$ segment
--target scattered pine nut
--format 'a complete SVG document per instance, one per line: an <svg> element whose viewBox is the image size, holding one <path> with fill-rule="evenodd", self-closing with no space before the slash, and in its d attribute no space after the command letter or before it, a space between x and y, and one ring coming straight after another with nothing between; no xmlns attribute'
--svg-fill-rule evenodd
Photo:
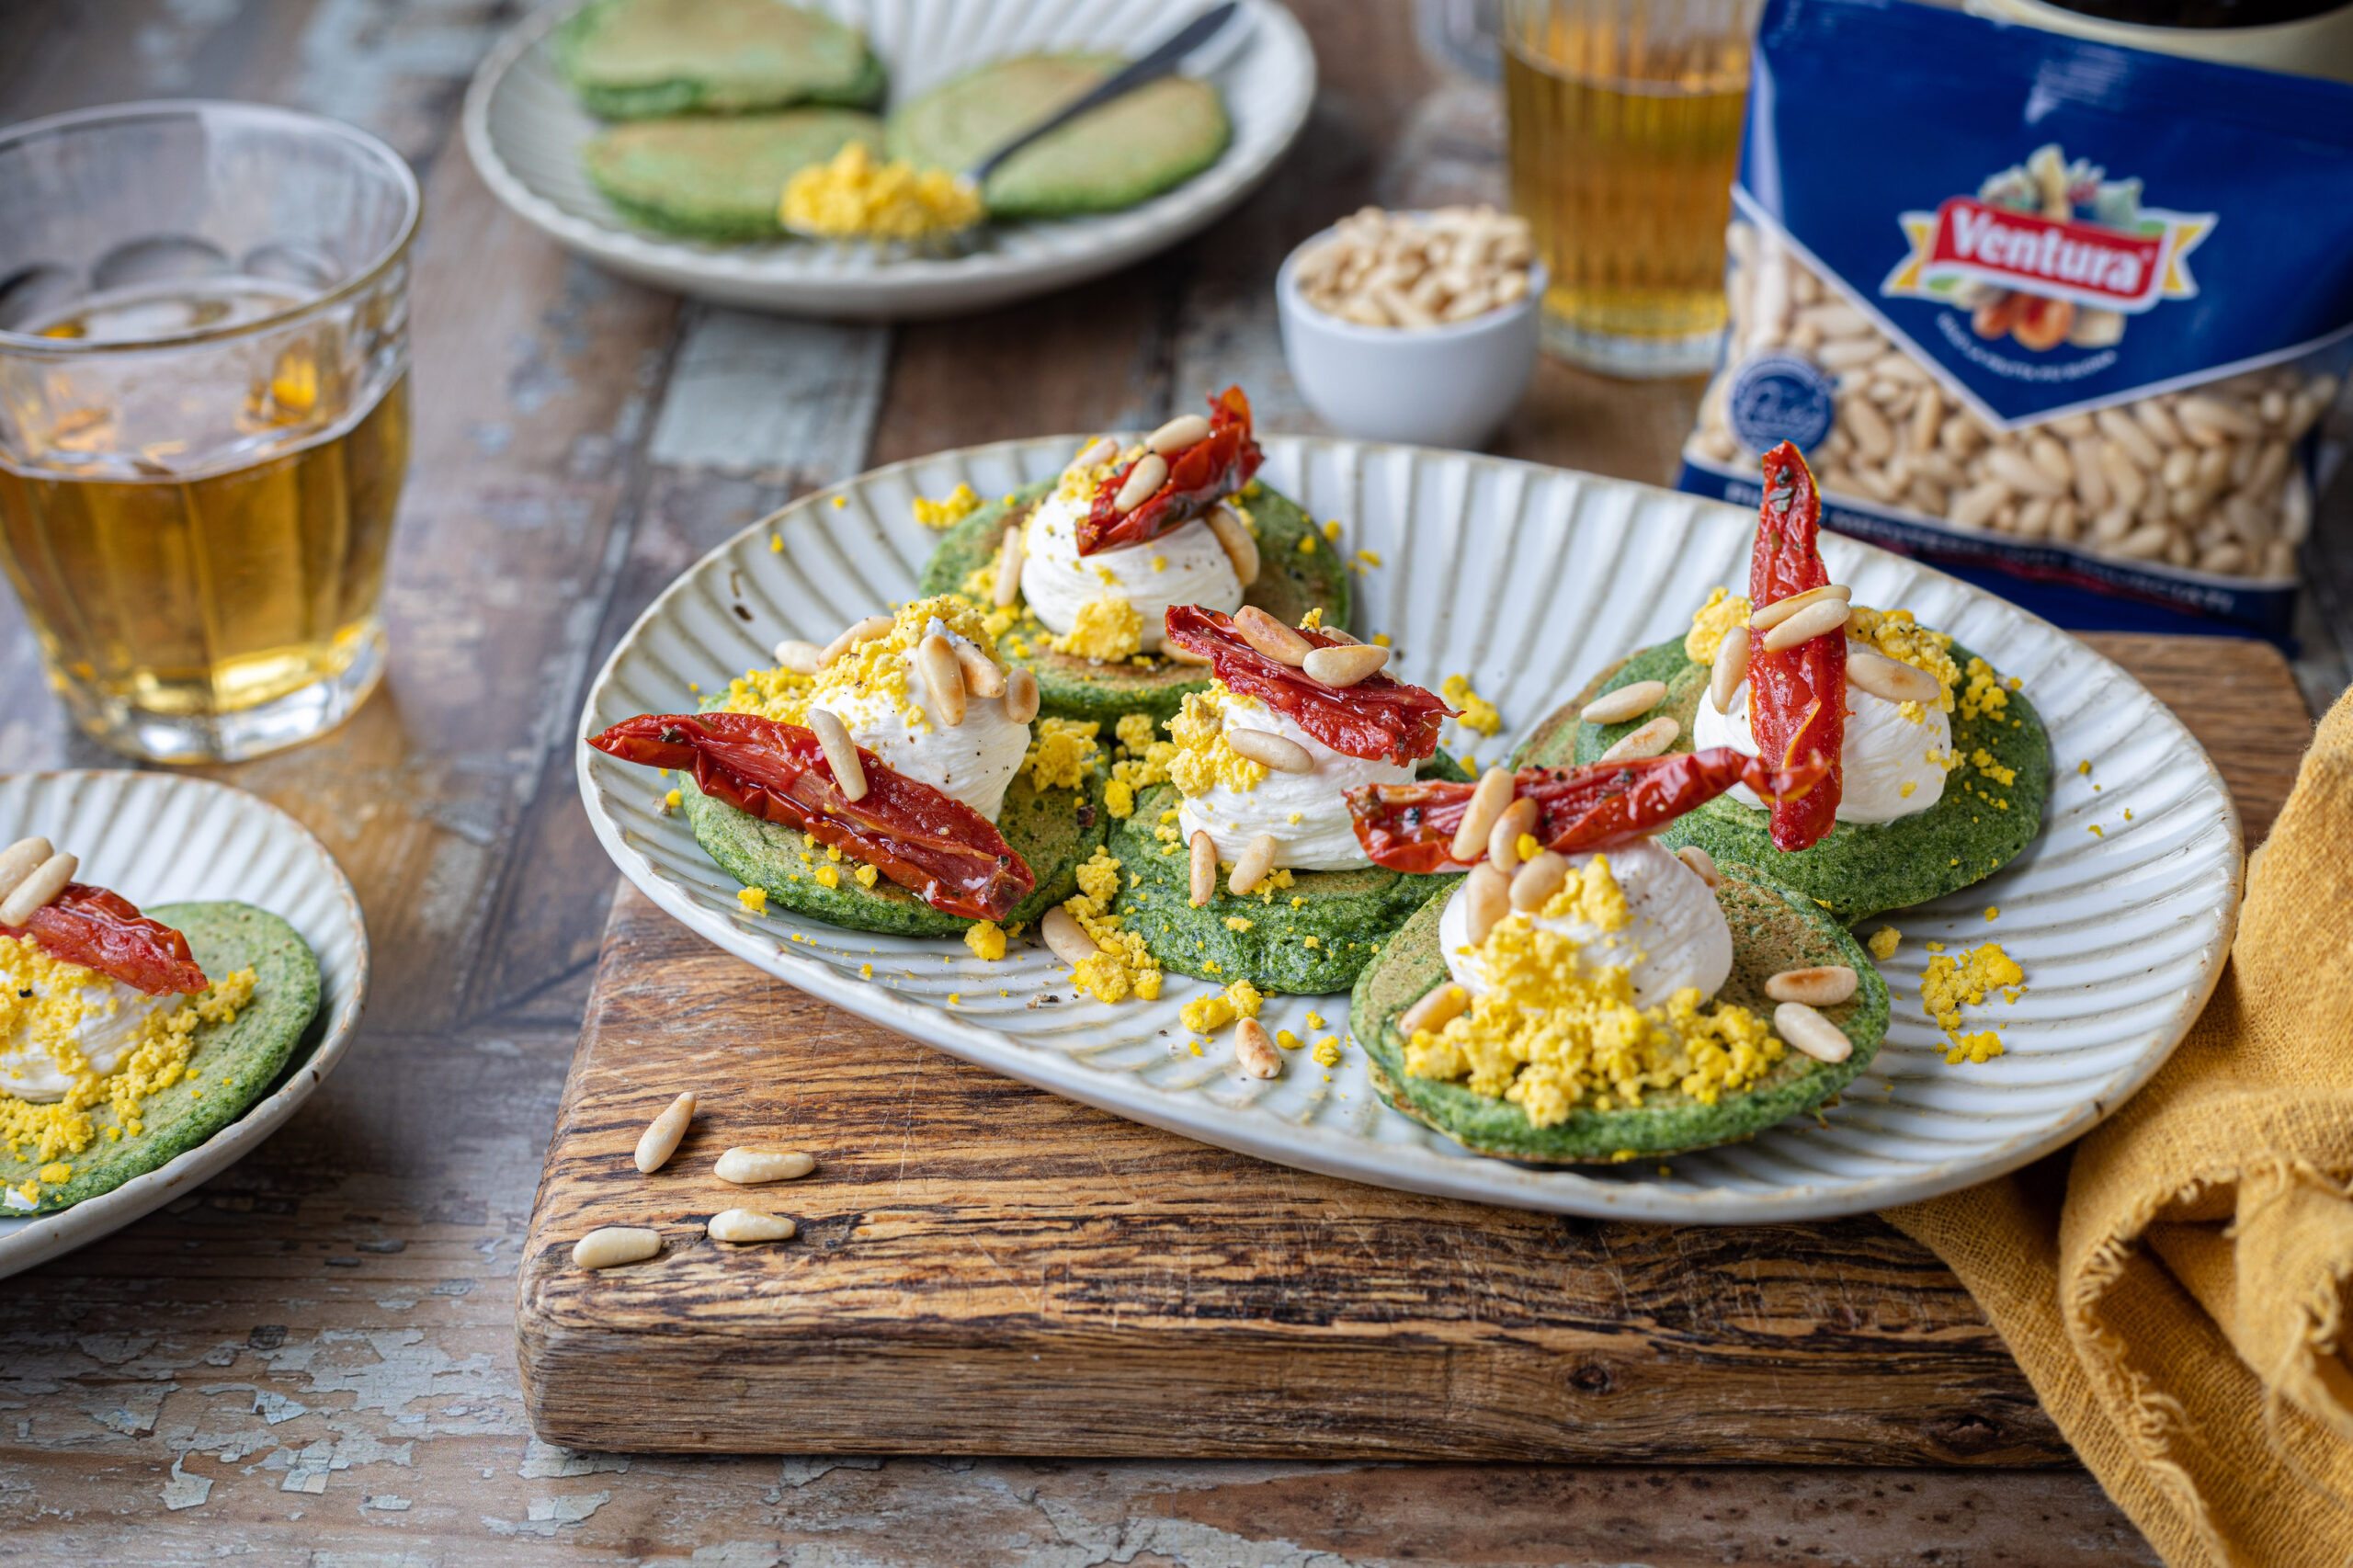
<svg viewBox="0 0 2353 1568"><path fill-rule="evenodd" d="M1251 892L1272 871L1279 843L1271 833L1261 833L1254 837L1237 858L1228 881L1229 891L1237 897Z"/></svg>
<svg viewBox="0 0 2353 1568"><path fill-rule="evenodd" d="M1751 633L1747 627L1733 627L1728 631L1721 642L1711 667L1710 695L1713 705L1720 713L1730 714L1736 693L1747 676L1751 648Z"/></svg>
<svg viewBox="0 0 2353 1568"><path fill-rule="evenodd" d="M1665 682L1643 679L1605 693L1581 710L1581 722L1604 724L1620 722L1649 711L1668 695Z"/></svg>
<svg viewBox="0 0 2353 1568"><path fill-rule="evenodd" d="M54 855L54 847L47 837L34 836L17 841L0 853L0 899L4 899L40 865Z"/></svg>
<svg viewBox="0 0 2353 1568"><path fill-rule="evenodd" d="M1859 986L1858 971L1845 965L1824 965L1782 971L1768 977L1765 987L1768 996L1778 1002L1802 1003L1815 1007L1836 1005L1851 998Z"/></svg>
<svg viewBox="0 0 2353 1568"><path fill-rule="evenodd" d="M712 1215L706 1224L706 1234L714 1241L734 1244L750 1244L793 1239L797 1232L796 1222L789 1218L745 1209L730 1209Z"/></svg>
<svg viewBox="0 0 2353 1568"><path fill-rule="evenodd" d="M1257 544L1248 528L1230 507L1222 503L1208 513L1207 523L1230 560L1241 586L1246 588L1256 583L1261 568L1261 559Z"/></svg>
<svg viewBox="0 0 2353 1568"><path fill-rule="evenodd" d="M952 652L966 692L972 698L987 699L1004 696L1006 687L1006 674L985 653L971 643L959 642L952 644Z"/></svg>
<svg viewBox="0 0 2353 1568"><path fill-rule="evenodd" d="M1684 846L1676 851L1677 856L1698 875L1711 890L1720 887L1722 878L1710 853L1697 846Z"/></svg>
<svg viewBox="0 0 2353 1568"><path fill-rule="evenodd" d="M1662 715L1645 722L1603 752L1597 761L1604 763L1647 758L1663 754L1671 746L1680 733L1678 722L1670 716Z"/></svg>
<svg viewBox="0 0 2353 1568"><path fill-rule="evenodd" d="M811 730L816 735L836 785L846 800L855 802L863 799L870 786L859 756L847 730L836 715L824 709L810 709L807 715Z"/></svg>
<svg viewBox="0 0 2353 1568"><path fill-rule="evenodd" d="M0 903L0 925L21 926L39 910L50 903L73 879L78 868L78 858L73 854L61 852L51 855L25 876Z"/></svg>
<svg viewBox="0 0 2353 1568"><path fill-rule="evenodd" d="M604 1227L590 1231L576 1242L572 1254L574 1266L587 1269L600 1269L639 1262L654 1256L663 1248L660 1233L654 1229L634 1227Z"/></svg>
<svg viewBox="0 0 2353 1568"><path fill-rule="evenodd" d="M1098 437L1080 450L1074 457L1068 470L1085 471L1112 460L1119 455L1120 448L1117 442L1109 437Z"/></svg>
<svg viewBox="0 0 2353 1568"><path fill-rule="evenodd" d="M824 648L822 654L822 665L830 665L850 650L865 642L890 634L895 622L890 616L869 616L847 628Z"/></svg>
<svg viewBox="0 0 2353 1568"><path fill-rule="evenodd" d="M1478 859L1485 848L1494 823L1510 802L1517 781L1512 772L1497 766L1483 772L1466 805L1465 813L1449 848L1449 858L1459 864L1469 864Z"/></svg>
<svg viewBox="0 0 2353 1568"><path fill-rule="evenodd" d="M932 714L947 728L960 727L965 715L967 695L961 669L949 641L936 631L926 636L917 646L916 665L930 695Z"/></svg>
<svg viewBox="0 0 2353 1568"><path fill-rule="evenodd" d="M1759 632L1770 630L1802 610L1833 598L1844 602L1851 601L1852 588L1847 585L1832 584L1785 597L1756 608L1752 615L1749 624L1752 630Z"/></svg>
<svg viewBox="0 0 2353 1568"><path fill-rule="evenodd" d="M634 1164L641 1174L652 1174L669 1160L680 1142L692 1119L697 1104L697 1096L691 1090L678 1095L669 1106L657 1116L641 1135L634 1151Z"/></svg>
<svg viewBox="0 0 2353 1568"><path fill-rule="evenodd" d="M1245 728L1226 731L1224 737L1229 746L1239 756L1257 762L1276 771L1302 775L1312 773L1315 765L1313 757L1304 747L1285 736L1267 731Z"/></svg>
<svg viewBox="0 0 2353 1568"><path fill-rule="evenodd" d="M1436 1032L1467 1009L1470 1004L1469 994L1461 985L1449 983L1433 989L1416 1002L1399 1018L1398 1028L1410 1040L1414 1034L1425 1030Z"/></svg>
<svg viewBox="0 0 2353 1568"><path fill-rule="evenodd" d="M1519 798L1512 801L1499 815L1490 832L1487 847L1488 859L1498 870L1507 872L1519 863L1517 842L1522 835L1533 833L1540 815L1539 804L1533 798Z"/></svg>
<svg viewBox="0 0 2353 1568"><path fill-rule="evenodd" d="M1047 912L1040 922L1040 933L1050 949L1063 962L1075 968L1081 962L1097 956L1100 949L1095 940L1068 911L1057 905Z"/></svg>
<svg viewBox="0 0 2353 1568"><path fill-rule="evenodd" d="M1244 605L1232 618L1233 628L1250 647L1268 658L1292 667L1300 667L1314 646L1297 631L1256 606Z"/></svg>
<svg viewBox="0 0 2353 1568"><path fill-rule="evenodd" d="M1472 869L1464 886L1469 941L1474 946L1483 943L1496 924L1510 913L1508 879L1493 866L1483 862Z"/></svg>
<svg viewBox="0 0 2353 1568"><path fill-rule="evenodd" d="M1208 417L1196 414L1188 414L1170 419L1146 437L1144 444L1149 451L1166 457L1189 448L1207 438L1212 427Z"/></svg>
<svg viewBox="0 0 2353 1568"><path fill-rule="evenodd" d="M1017 522L1007 527L1001 543L993 586L993 604L999 608L1009 608L1018 599L1025 551L1025 531L1022 524Z"/></svg>
<svg viewBox="0 0 2353 1568"><path fill-rule="evenodd" d="M1189 840L1189 903L1192 907L1202 907L1209 903L1215 895L1217 852L1213 838L1207 830L1196 830Z"/></svg>
<svg viewBox="0 0 2353 1568"><path fill-rule="evenodd" d="M778 642L772 652L777 665L797 674L813 676L824 668L824 649L803 640L788 639Z"/></svg>
<svg viewBox="0 0 2353 1568"><path fill-rule="evenodd" d="M1849 607L1842 600L1823 598L1779 621L1762 634L1761 646L1766 652L1779 652L1795 647L1818 636L1837 632L1843 629L1850 613Z"/></svg>
<svg viewBox="0 0 2353 1568"><path fill-rule="evenodd" d="M1017 667L1007 675L1005 702L1005 712L1007 719L1016 723L1028 723L1037 716L1040 701L1040 692L1033 672L1026 667Z"/></svg>
<svg viewBox="0 0 2353 1568"><path fill-rule="evenodd" d="M1244 1073L1254 1078L1271 1079L1279 1075L1282 1070L1280 1057L1266 1029L1256 1019L1245 1017L1236 1024L1233 1040L1234 1060Z"/></svg>
<svg viewBox="0 0 2353 1568"><path fill-rule="evenodd" d="M1565 881L1570 867L1569 859L1556 852L1546 849L1525 863L1513 877L1509 890L1509 900L1513 909L1525 912L1539 909L1557 892Z"/></svg>
<svg viewBox="0 0 2353 1568"><path fill-rule="evenodd" d="M1773 1030L1803 1054L1826 1062L1846 1061L1852 1052L1852 1042L1836 1025L1805 1003L1782 1001L1774 1011Z"/></svg>
<svg viewBox="0 0 2353 1568"><path fill-rule="evenodd" d="M1390 661L1391 650L1378 645L1350 643L1313 649L1302 660L1302 668L1308 676L1325 686L1343 688L1358 684L1376 674Z"/></svg>
<svg viewBox="0 0 2353 1568"><path fill-rule="evenodd" d="M1942 688L1935 677L1911 665L1872 652L1849 650L1846 669L1847 683L1861 690L1892 702L1915 701L1925 704L1938 701Z"/></svg>
<svg viewBox="0 0 2353 1568"><path fill-rule="evenodd" d="M713 1172L719 1178L738 1185L756 1185L802 1177L815 1168L814 1157L804 1151L767 1150L737 1147L724 1152L714 1164Z"/></svg>
<svg viewBox="0 0 2353 1568"><path fill-rule="evenodd" d="M1124 515L1134 510L1157 492L1165 482L1168 471L1166 460L1156 453L1147 452L1132 465L1114 499L1113 506L1116 514Z"/></svg>

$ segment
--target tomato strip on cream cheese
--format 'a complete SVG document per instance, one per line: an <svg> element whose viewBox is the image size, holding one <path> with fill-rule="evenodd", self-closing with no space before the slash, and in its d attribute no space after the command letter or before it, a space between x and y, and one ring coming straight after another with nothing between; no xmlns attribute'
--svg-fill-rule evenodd
<svg viewBox="0 0 2353 1568"><path fill-rule="evenodd" d="M754 715L716 711L699 715L642 715L624 721L589 740L588 744L623 760L652 767L692 771L698 789L764 820L795 828L864 862L939 911L975 920L1001 920L1035 887L1035 875L985 817L940 790L897 772L864 748L858 750L869 788L860 801L849 801L837 786L813 731Z"/></svg>
<svg viewBox="0 0 2353 1568"><path fill-rule="evenodd" d="M1211 399L1211 435L1168 460L1168 475L1157 491L1125 515L1117 512L1114 503L1134 463L1122 464L1098 485L1088 514L1074 528L1079 556L1144 543L1209 512L1216 503L1239 490L1259 469L1265 455L1253 437L1251 414L1247 399L1237 385Z"/></svg>
<svg viewBox="0 0 2353 1568"><path fill-rule="evenodd" d="M1211 660L1216 679L1233 692L1263 701L1334 750L1363 760L1383 760L1402 765L1431 756L1443 721L1456 714L1437 694L1377 673L1347 687L1329 687L1250 647L1224 614L1198 606L1171 606L1164 617L1165 642ZM1298 634L1314 647L1338 646L1347 640L1313 628L1302 628Z"/></svg>
<svg viewBox="0 0 2353 1568"><path fill-rule="evenodd" d="M1840 799L1847 653L1844 632L1833 630L1786 650L1768 651L1759 636L1749 659L1750 722L1762 756L1787 768L1810 753L1829 759L1829 770L1818 787L1772 804L1769 829L1773 845L1786 853L1808 848L1830 832ZM1813 476L1796 446L1784 441L1762 458L1764 494L1751 566L1752 613L1781 599L1829 585L1818 546L1821 505Z"/></svg>
<svg viewBox="0 0 2353 1568"><path fill-rule="evenodd" d="M21 927L0 925L0 936L36 940L51 957L97 971L148 994L197 994L206 990L210 983L196 961L184 934L144 915L129 900L105 888L75 882L67 884L51 903L35 912Z"/></svg>
<svg viewBox="0 0 2353 1568"><path fill-rule="evenodd" d="M1830 770L1823 756L1812 754L1795 767L1778 768L1725 745L1701 751L1564 768L1526 768L1515 775L1514 798L1536 801L1540 814L1531 835L1547 849L1565 854L1607 849L1648 835L1740 782L1775 801L1799 799L1817 786ZM1477 786L1450 780L1367 786L1348 791L1347 801L1357 837L1372 861L1389 869L1421 874L1466 869L1449 859L1450 846Z"/></svg>

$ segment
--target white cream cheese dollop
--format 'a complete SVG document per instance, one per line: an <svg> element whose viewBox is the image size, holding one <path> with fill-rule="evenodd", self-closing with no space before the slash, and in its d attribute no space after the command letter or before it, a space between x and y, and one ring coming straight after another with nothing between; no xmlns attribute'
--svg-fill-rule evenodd
<svg viewBox="0 0 2353 1568"><path fill-rule="evenodd" d="M1535 926L1566 937L1584 947L1584 967L1588 974L1608 967L1626 967L1638 1007L1660 1006L1687 985L1711 998L1731 974L1733 954L1729 926L1711 890L1682 859L1648 839L1600 852L1626 900L1630 919L1625 928L1608 933L1576 918L1534 916ZM1438 937L1450 977L1474 995L1490 989L1470 942L1465 889L1458 886L1441 913ZM1596 855L1570 855L1572 867L1581 870Z"/></svg>
<svg viewBox="0 0 2353 1568"><path fill-rule="evenodd" d="M1905 717L1900 705L1849 685L1846 688L1846 712L1841 760L1841 798L1835 814L1838 822L1882 824L1927 811L1942 797L1952 741L1949 716L1925 704L1919 722ZM1728 744L1750 757L1760 755L1749 717L1750 685L1745 681L1735 693L1731 715L1715 708L1711 693L1702 695L1692 727L1695 749ZM1728 793L1742 803L1762 810L1766 802L1745 785L1735 784ZM1868 650L1850 641L1849 653Z"/></svg>
<svg viewBox="0 0 2353 1568"><path fill-rule="evenodd" d="M93 982L78 988L82 1006L79 1018L66 1032L88 1063L87 1070L104 1077L116 1072L136 1043L146 1019L155 1012L171 1010L187 999L177 994L152 995L108 976L93 974ZM62 1099L75 1080L58 1067L50 1040L31 1040L21 1028L0 1040L0 1089L27 1101L48 1103ZM38 997L48 994L41 983L16 976L0 967L0 983L13 991L30 988Z"/></svg>
<svg viewBox="0 0 2353 1568"><path fill-rule="evenodd" d="M1372 864L1356 836L1345 797L1347 790L1365 785L1407 783L1415 777L1412 766L1357 758L1325 745L1290 718L1259 703L1228 695L1223 699L1222 728L1227 734L1242 728L1271 732L1302 745L1314 761L1313 770L1301 775L1271 770L1249 790L1237 791L1222 783L1181 803L1178 826L1186 841L1204 828L1212 835L1221 861L1233 861L1258 834L1272 834L1278 842L1275 867L1315 870L1358 869Z"/></svg>
<svg viewBox="0 0 2353 1568"><path fill-rule="evenodd" d="M828 688L822 675L808 704L835 713L854 739L897 772L938 789L995 822L1000 812L1006 790L1021 765L1030 742L1030 727L1006 716L1004 699L968 696L962 723L950 728L939 719L912 649L904 655L908 697L920 706L928 727L920 727L892 692L836 686ZM927 631L946 635L951 642L972 646L934 617Z"/></svg>
<svg viewBox="0 0 2353 1568"><path fill-rule="evenodd" d="M1230 559L1208 525L1198 518L1145 543L1080 557L1075 538L1075 525L1086 514L1086 505L1066 485L1045 499L1031 515L1020 588L1031 612L1054 633L1069 633L1085 605L1113 594L1127 599L1142 616L1141 646L1147 653L1161 649L1165 610L1175 605L1199 605L1228 614L1243 605L1243 589Z"/></svg>

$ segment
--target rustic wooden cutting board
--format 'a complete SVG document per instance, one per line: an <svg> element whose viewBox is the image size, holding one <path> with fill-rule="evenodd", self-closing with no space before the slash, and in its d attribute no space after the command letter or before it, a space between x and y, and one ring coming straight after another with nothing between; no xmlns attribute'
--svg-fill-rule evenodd
<svg viewBox="0 0 2353 1568"><path fill-rule="evenodd" d="M519 1275L520 1364L531 1425L547 1441L601 1449L1362 1457L1479 1460L2033 1464L2064 1461L2068 1451L2002 1345L1954 1278L1930 1256L1876 1219L1733 1229L1678 1228L1570 1219L1430 1199L1291 1171L1120 1119L975 1068L819 1002L706 944L624 884L610 916L595 991L559 1112ZM2093 638L2177 710L2222 766L2256 843L2283 801L2311 726L2286 663L2268 645L2221 639ZM810 1148L822 1164L805 1181L746 1194L709 1174L720 1150L751 1142ZM589 1275L568 1260L577 1236L608 1223L658 1227L667 1250L650 1265ZM635 1138L676 1092L693 1086L704 1107L676 1160L649 1179L631 1164ZM732 1250L701 1236L702 1218L742 1202L794 1215L800 1240Z"/></svg>

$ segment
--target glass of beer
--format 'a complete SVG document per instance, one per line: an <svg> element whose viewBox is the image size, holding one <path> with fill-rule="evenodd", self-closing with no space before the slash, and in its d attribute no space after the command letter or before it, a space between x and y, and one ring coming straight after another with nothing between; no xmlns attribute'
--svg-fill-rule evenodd
<svg viewBox="0 0 2353 1568"><path fill-rule="evenodd" d="M1762 0L1504 0L1503 36L1512 203L1530 222L1551 278L1542 321L1545 347L1557 356L1608 374L1641 377L1693 374L1712 367L1723 324L1723 238L1745 109L1751 38Z"/></svg>
<svg viewBox="0 0 2353 1568"><path fill-rule="evenodd" d="M385 653L377 604L408 450L406 286L419 189L404 161L375 139L328 119L260 106L182 101L119 106L50 118L0 131L0 562L25 608L53 686L78 726L106 744L145 760L188 762L247 757L314 737L356 710L382 674Z"/></svg>

